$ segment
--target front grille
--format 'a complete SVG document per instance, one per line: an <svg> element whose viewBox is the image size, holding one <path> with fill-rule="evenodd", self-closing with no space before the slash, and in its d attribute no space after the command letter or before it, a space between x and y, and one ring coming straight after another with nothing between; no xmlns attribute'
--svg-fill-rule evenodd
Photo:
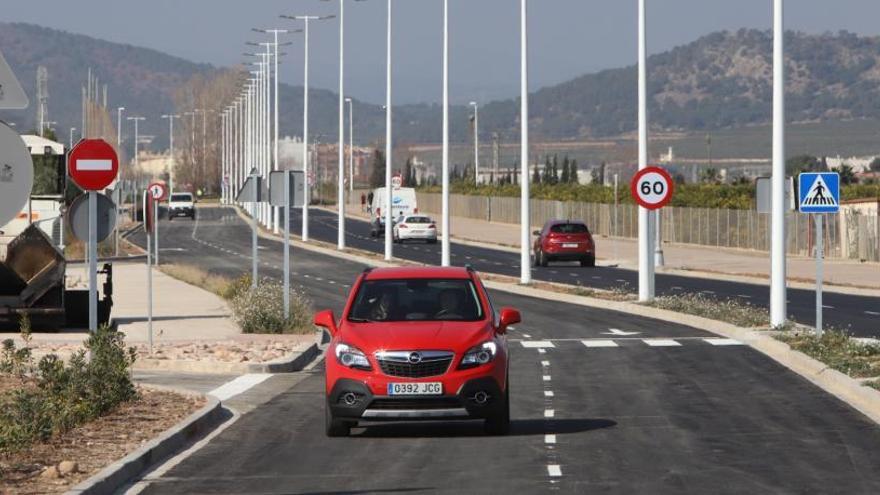
<svg viewBox="0 0 880 495"><path fill-rule="evenodd" d="M387 352L377 354L376 358L383 373L389 376L411 378L424 378L442 375L447 371L454 357L454 353L442 351L419 351L422 360L416 364L410 361L409 356L414 353L407 351Z"/></svg>
<svg viewBox="0 0 880 495"><path fill-rule="evenodd" d="M427 398L423 399L403 398L374 399L368 409L385 410L419 410L448 409L461 407L461 404L457 398Z"/></svg>

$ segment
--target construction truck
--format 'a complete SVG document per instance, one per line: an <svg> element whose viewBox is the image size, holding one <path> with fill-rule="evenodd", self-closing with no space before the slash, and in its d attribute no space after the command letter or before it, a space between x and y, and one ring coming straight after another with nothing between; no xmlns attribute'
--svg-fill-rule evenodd
<svg viewBox="0 0 880 495"><path fill-rule="evenodd" d="M66 230L65 215L69 197L66 161L67 151L62 144L38 136L24 135L23 139L31 154L34 166L34 184L30 198L16 218L0 227L0 328L16 328L23 314L29 317L35 330L88 327L88 289L67 289L67 261L64 254ZM100 273L104 275L103 298L99 299L98 315L100 324L108 323L112 304L112 265L106 264Z"/></svg>

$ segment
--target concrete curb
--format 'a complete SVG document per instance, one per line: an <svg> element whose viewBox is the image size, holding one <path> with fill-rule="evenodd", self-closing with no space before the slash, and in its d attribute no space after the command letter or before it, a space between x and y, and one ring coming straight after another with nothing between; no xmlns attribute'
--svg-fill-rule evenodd
<svg viewBox="0 0 880 495"><path fill-rule="evenodd" d="M134 371L172 371L189 373L212 374L231 374L240 375L254 373L266 373L270 374L291 373L300 371L310 364L320 353L317 344L312 344L305 349L266 363L235 363L208 361L143 359L138 359L133 367Z"/></svg>
<svg viewBox="0 0 880 495"><path fill-rule="evenodd" d="M547 300L564 302L581 306L622 312L666 322L680 324L704 330L723 337L740 341L806 379L824 391L833 395L880 425L880 391L862 385L859 381L833 369L822 363L761 332L710 319L646 306L630 302L614 301L567 294L522 286L512 283L484 280L486 287L514 294ZM400 266L351 253L346 254L333 250L297 242L299 248L377 267Z"/></svg>
<svg viewBox="0 0 880 495"><path fill-rule="evenodd" d="M67 491L68 495L86 494L91 495L111 494L146 471L155 464L173 455L189 442L208 433L225 420L227 415L218 399L206 395L207 404L201 409L134 452L106 467L98 473Z"/></svg>

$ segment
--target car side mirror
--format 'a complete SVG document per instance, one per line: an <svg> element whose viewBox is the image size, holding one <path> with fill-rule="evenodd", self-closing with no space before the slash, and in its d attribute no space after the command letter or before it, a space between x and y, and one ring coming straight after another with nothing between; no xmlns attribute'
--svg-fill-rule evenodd
<svg viewBox="0 0 880 495"><path fill-rule="evenodd" d="M520 323L521 321L521 315L519 311L515 309L509 308L502 308L500 316L500 320L499 333L503 334L506 333L509 326Z"/></svg>
<svg viewBox="0 0 880 495"><path fill-rule="evenodd" d="M533 235L535 236L539 236L541 235L541 231L539 230L535 230L534 232L533 230Z"/></svg>
<svg viewBox="0 0 880 495"><path fill-rule="evenodd" d="M315 315L314 320L314 324L315 326L327 329L331 336L335 336L337 334L338 330L334 314L331 310L327 310L319 312Z"/></svg>

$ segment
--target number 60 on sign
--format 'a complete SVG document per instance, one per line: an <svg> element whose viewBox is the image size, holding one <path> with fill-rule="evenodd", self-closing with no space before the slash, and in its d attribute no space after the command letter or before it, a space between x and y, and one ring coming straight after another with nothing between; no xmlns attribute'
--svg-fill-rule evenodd
<svg viewBox="0 0 880 495"><path fill-rule="evenodd" d="M633 178L631 184L631 193L636 202L643 207L650 210L654 210L662 208L668 204L671 200L674 192L674 183L671 176L666 170L659 167L648 167L639 171Z"/></svg>

